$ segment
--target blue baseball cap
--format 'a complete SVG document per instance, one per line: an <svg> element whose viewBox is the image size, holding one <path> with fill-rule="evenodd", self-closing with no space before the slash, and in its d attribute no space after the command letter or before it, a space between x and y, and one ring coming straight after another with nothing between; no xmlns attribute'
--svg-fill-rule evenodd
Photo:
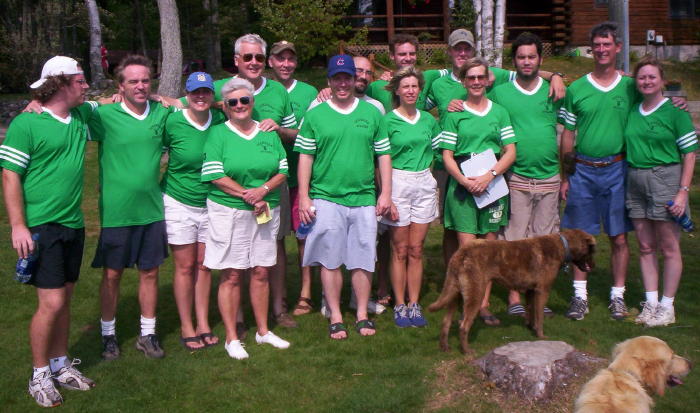
<svg viewBox="0 0 700 413"><path fill-rule="evenodd" d="M187 92L191 92L199 88L207 88L214 91L213 79L208 73L202 72L192 72L189 76L186 82L185 88Z"/></svg>
<svg viewBox="0 0 700 413"><path fill-rule="evenodd" d="M331 57L328 63L327 75L329 78L339 73L346 73L352 76L356 76L356 69L354 63L353 57L346 54L342 54Z"/></svg>

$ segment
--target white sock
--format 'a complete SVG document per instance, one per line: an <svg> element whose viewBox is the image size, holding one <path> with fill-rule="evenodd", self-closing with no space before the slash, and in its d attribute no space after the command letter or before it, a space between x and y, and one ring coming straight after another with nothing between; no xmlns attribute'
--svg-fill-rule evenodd
<svg viewBox="0 0 700 413"><path fill-rule="evenodd" d="M116 333L116 318L112 319L114 320L109 321L105 321L101 319L100 320L101 328L102 332L102 336L115 335Z"/></svg>
<svg viewBox="0 0 700 413"><path fill-rule="evenodd" d="M141 315L140 319L141 327L141 336L152 335L150 334L155 334L156 320L156 318L147 318L142 315Z"/></svg>
<svg viewBox="0 0 700 413"><path fill-rule="evenodd" d="M582 281L575 280L574 282L573 280L574 293L575 297L578 297L584 300L587 300L587 281L585 280L580 280Z"/></svg>
<svg viewBox="0 0 700 413"><path fill-rule="evenodd" d="M610 294L610 299L619 298L623 298L625 290L625 286L619 287L612 286Z"/></svg>
<svg viewBox="0 0 700 413"><path fill-rule="evenodd" d="M52 373L55 373L66 365L67 357L68 356L64 355L59 357L53 358L50 359L50 368Z"/></svg>
<svg viewBox="0 0 700 413"><path fill-rule="evenodd" d="M33 375L32 379L36 379L39 375L41 375L45 373L50 373L50 366L48 365L45 366L37 368L33 368Z"/></svg>
<svg viewBox="0 0 700 413"><path fill-rule="evenodd" d="M652 306L656 306L658 303L658 291L646 291L645 294L647 304L651 305Z"/></svg>
<svg viewBox="0 0 700 413"><path fill-rule="evenodd" d="M665 308L669 309L673 308L674 297L668 297L664 295L663 294L661 301L660 300L660 305L664 306Z"/></svg>

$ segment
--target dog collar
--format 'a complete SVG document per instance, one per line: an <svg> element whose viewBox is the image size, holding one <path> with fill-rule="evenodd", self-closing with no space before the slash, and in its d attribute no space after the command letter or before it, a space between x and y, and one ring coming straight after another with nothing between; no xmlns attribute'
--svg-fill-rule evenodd
<svg viewBox="0 0 700 413"><path fill-rule="evenodd" d="M560 232L559 236L562 242L564 249L565 256L564 258L564 262L570 262L572 257L571 256L568 241Z"/></svg>

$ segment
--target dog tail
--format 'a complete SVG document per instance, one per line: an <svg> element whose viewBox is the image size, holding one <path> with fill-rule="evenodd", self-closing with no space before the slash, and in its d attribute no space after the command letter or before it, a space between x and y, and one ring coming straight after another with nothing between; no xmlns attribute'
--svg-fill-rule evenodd
<svg viewBox="0 0 700 413"><path fill-rule="evenodd" d="M434 312L444 308L450 303L456 299L460 292L458 283L456 275L451 274L451 269L448 270L441 294L440 295L435 302L429 305L427 309L431 312Z"/></svg>

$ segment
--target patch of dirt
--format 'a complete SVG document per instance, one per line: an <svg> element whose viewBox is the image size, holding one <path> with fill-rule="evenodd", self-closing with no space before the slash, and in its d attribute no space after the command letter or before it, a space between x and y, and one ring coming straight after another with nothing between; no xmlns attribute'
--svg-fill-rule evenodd
<svg viewBox="0 0 700 413"><path fill-rule="evenodd" d="M583 385L603 366L596 366L585 372L581 372L578 379L568 384L566 388L556 392L555 396L550 400L538 402L529 401L503 393L493 382L488 382L477 366L473 365L471 360L467 358L440 361L434 368L434 378L433 389L423 410L428 411L435 411L443 409L450 411L460 411L476 413L481 412L526 413L572 413L575 399Z"/></svg>

